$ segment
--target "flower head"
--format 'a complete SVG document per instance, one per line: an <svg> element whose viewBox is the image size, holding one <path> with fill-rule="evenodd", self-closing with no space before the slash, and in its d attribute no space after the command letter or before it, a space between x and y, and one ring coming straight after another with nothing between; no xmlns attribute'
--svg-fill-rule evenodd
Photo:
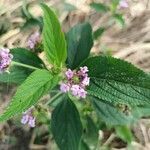
<svg viewBox="0 0 150 150"><path fill-rule="evenodd" d="M119 4L120 8L128 8L129 6L127 0L120 0Z"/></svg>
<svg viewBox="0 0 150 150"><path fill-rule="evenodd" d="M10 53L10 50L6 48L0 48L0 73L3 72L7 71L8 68L11 62L13 57Z"/></svg>
<svg viewBox="0 0 150 150"><path fill-rule="evenodd" d="M89 71L87 67L88 66L83 66L85 67L80 67L80 70L78 71L73 71L70 69L68 69L65 73L66 78L65 79L65 83L63 82L62 84L61 82L60 89L63 93L66 93L70 91L72 95L77 97L78 98L86 98L87 93L85 89L87 85L88 86L90 81L90 77L89 79L87 72Z"/></svg>
<svg viewBox="0 0 150 150"><path fill-rule="evenodd" d="M36 32L30 36L27 42L27 44L30 49L34 49L37 43L39 43L40 39L40 35L39 32Z"/></svg>
<svg viewBox="0 0 150 150"><path fill-rule="evenodd" d="M21 123L25 125L26 124L27 124L31 127L35 127L35 117L33 117L32 111L30 108L28 111L24 112L21 120Z"/></svg>

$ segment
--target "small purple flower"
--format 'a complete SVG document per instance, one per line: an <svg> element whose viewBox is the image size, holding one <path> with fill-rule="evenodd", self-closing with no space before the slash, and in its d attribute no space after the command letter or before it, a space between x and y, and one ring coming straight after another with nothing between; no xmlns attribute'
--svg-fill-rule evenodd
<svg viewBox="0 0 150 150"><path fill-rule="evenodd" d="M27 42L27 44L30 49L34 49L36 45L36 44L40 42L40 36L39 32L36 32L30 36Z"/></svg>
<svg viewBox="0 0 150 150"><path fill-rule="evenodd" d="M0 73L7 71L7 70L11 63L13 57L10 53L10 50L6 48L0 48Z"/></svg>
<svg viewBox="0 0 150 150"><path fill-rule="evenodd" d="M70 89L69 85L68 85L64 83L62 83L60 87L60 90L64 93L68 92Z"/></svg>
<svg viewBox="0 0 150 150"><path fill-rule="evenodd" d="M35 117L33 117L32 112L32 111L30 108L28 111L24 112L21 120L21 123L25 125L26 124L27 124L31 127L35 127Z"/></svg>
<svg viewBox="0 0 150 150"><path fill-rule="evenodd" d="M90 81L90 78L89 77L85 77L82 82L83 87L84 86L88 86Z"/></svg>
<svg viewBox="0 0 150 150"><path fill-rule="evenodd" d="M65 73L66 77L69 79L71 79L72 78L74 74L72 70L70 69L68 69Z"/></svg>
<svg viewBox="0 0 150 150"><path fill-rule="evenodd" d="M27 123L29 119L29 115L26 114L25 116L24 114L21 120L22 125L23 124L27 124Z"/></svg>
<svg viewBox="0 0 150 150"><path fill-rule="evenodd" d="M78 97L85 98L86 98L86 96L87 92L82 88L80 88L80 90L78 92Z"/></svg>
<svg viewBox="0 0 150 150"><path fill-rule="evenodd" d="M35 117L30 116L29 118L28 125L33 128L34 126L35 128Z"/></svg>
<svg viewBox="0 0 150 150"><path fill-rule="evenodd" d="M84 74L88 72L89 71L87 67L88 66L83 66L85 67L80 67L80 71Z"/></svg>
<svg viewBox="0 0 150 150"><path fill-rule="evenodd" d="M72 85L71 89L72 95L77 96L78 96L79 90L80 90L80 86L78 85Z"/></svg>
<svg viewBox="0 0 150 150"><path fill-rule="evenodd" d="M120 0L119 4L120 8L128 8L129 6L127 0Z"/></svg>

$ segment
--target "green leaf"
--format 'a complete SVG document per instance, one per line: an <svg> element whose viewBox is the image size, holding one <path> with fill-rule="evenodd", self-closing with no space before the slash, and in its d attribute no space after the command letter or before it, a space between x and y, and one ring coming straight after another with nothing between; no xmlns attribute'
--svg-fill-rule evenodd
<svg viewBox="0 0 150 150"><path fill-rule="evenodd" d="M118 23L122 26L126 25L125 24L125 21L122 14L114 14L113 17L116 21Z"/></svg>
<svg viewBox="0 0 150 150"><path fill-rule="evenodd" d="M15 94L6 110L0 117L0 122L7 120L14 116L23 112L30 108L32 106L36 104L39 99L51 89L58 83L58 78L57 76L53 77L50 73L49 71L45 70L36 70L29 76L17 90L16 94Z"/></svg>
<svg viewBox="0 0 150 150"><path fill-rule="evenodd" d="M115 107L112 103L106 102L102 100L95 97L92 97L92 102L95 109L99 117L105 122L110 125L123 125L127 124L132 123L134 119L132 115L128 116L123 113L116 108Z"/></svg>
<svg viewBox="0 0 150 150"><path fill-rule="evenodd" d="M101 27L97 29L93 34L93 36L95 40L102 36L106 29L103 27Z"/></svg>
<svg viewBox="0 0 150 150"><path fill-rule="evenodd" d="M83 139L82 139L79 146L79 150L90 150L90 149L87 143L85 143Z"/></svg>
<svg viewBox="0 0 150 150"><path fill-rule="evenodd" d="M86 116L86 130L84 136L85 142L88 143L89 146L91 147L95 147L97 145L98 139L98 129L95 123L90 116Z"/></svg>
<svg viewBox="0 0 150 150"><path fill-rule="evenodd" d="M121 138L121 139L129 144L132 142L133 138L132 132L131 131L129 127L125 126L116 126L115 128L117 136Z"/></svg>
<svg viewBox="0 0 150 150"><path fill-rule="evenodd" d="M59 103L54 110L52 114L52 122L51 126L52 128L52 132L54 136L54 138L57 144L60 149L61 150L78 150L81 137L82 133L82 127L79 114L77 109L73 102L70 100L68 96L66 96L64 100Z"/></svg>
<svg viewBox="0 0 150 150"><path fill-rule="evenodd" d="M91 49L93 45L92 33L92 29L90 24L88 23L84 23L82 24L78 24L73 27L67 34L66 36L68 47L68 53L67 64L69 68L74 69L80 65L82 61L86 59L89 55Z"/></svg>
<svg viewBox="0 0 150 150"><path fill-rule="evenodd" d="M150 106L148 105L144 106L138 106L134 108L133 107L132 113L138 118L145 117L149 117L150 115Z"/></svg>
<svg viewBox="0 0 150 150"><path fill-rule="evenodd" d="M41 6L42 10L43 8L44 16L44 20L43 37L44 51L45 51L48 61L52 64L56 65L58 67L65 63L67 55L66 47L66 43L64 35L62 31L61 32L61 27L59 22L56 16L52 10L46 5L42 3Z"/></svg>
<svg viewBox="0 0 150 150"><path fill-rule="evenodd" d="M95 9L97 12L107 12L109 9L109 7L102 3L96 3L94 2L90 4L91 8Z"/></svg>
<svg viewBox="0 0 150 150"><path fill-rule="evenodd" d="M119 103L129 105L145 105L150 104L150 75L145 73L131 64L122 60L111 57L99 56L95 57L93 57L86 60L82 65L83 66L87 66L89 69L89 77L91 78L90 82L90 86L88 87L88 91L89 95L95 96L107 102Z"/></svg>
<svg viewBox="0 0 150 150"><path fill-rule="evenodd" d="M13 48L15 49L11 49L11 52L13 56L13 61L19 62L25 64L33 66L39 68L43 68L44 65L41 59L36 55L30 51L24 48ZM18 66L12 66L9 71L10 71L10 73L6 73L0 74L0 82L7 83L12 83L19 84L23 82L27 77L28 76L33 72L33 70Z"/></svg>

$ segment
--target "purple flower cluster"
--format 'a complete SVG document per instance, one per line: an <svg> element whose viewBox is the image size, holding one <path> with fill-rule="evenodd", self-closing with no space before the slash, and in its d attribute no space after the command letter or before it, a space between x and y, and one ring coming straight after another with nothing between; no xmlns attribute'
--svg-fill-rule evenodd
<svg viewBox="0 0 150 150"><path fill-rule="evenodd" d="M21 121L21 123L25 125L26 124L27 124L31 127L35 127L35 118L32 113L32 109L31 111L32 108L30 109L24 113L23 114Z"/></svg>
<svg viewBox="0 0 150 150"><path fill-rule="evenodd" d="M65 73L65 82L61 83L60 88L60 90L64 93L71 92L73 96L75 96L79 98L86 98L87 92L85 89L87 85L88 87L90 80L90 78L88 76L87 71L88 73L88 69L85 65L84 67L80 67L80 70L78 71L73 71L70 69L68 69Z"/></svg>
<svg viewBox="0 0 150 150"><path fill-rule="evenodd" d="M0 73L4 72L5 70L6 72L11 62L13 57L10 53L10 50L6 48L0 48Z"/></svg>
<svg viewBox="0 0 150 150"><path fill-rule="evenodd" d="M27 42L27 44L30 49L34 49L36 45L36 44L40 42L40 36L39 32L36 32L30 36Z"/></svg>
<svg viewBox="0 0 150 150"><path fill-rule="evenodd" d="M128 8L129 6L127 0L120 0L119 5L120 8Z"/></svg>

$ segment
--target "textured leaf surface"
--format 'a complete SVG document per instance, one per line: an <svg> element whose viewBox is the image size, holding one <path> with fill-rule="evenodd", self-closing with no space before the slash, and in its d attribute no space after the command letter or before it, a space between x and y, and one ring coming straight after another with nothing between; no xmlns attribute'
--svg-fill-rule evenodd
<svg viewBox="0 0 150 150"><path fill-rule="evenodd" d="M99 57L95 57L87 59L82 65L84 66L84 65L88 66L89 70L89 76L91 77L90 84L89 89L88 87L88 92L90 95L98 97L98 98L108 102L120 103L124 104L135 105L143 105L150 104L150 76L139 69L133 66L133 65L122 60L116 59L112 57L108 57L98 56Z"/></svg>
<svg viewBox="0 0 150 150"><path fill-rule="evenodd" d="M36 104L39 99L52 88L56 85L58 78L51 75L49 71L45 70L36 70L28 77L18 89L16 93L10 103L6 110L0 117L0 122L3 121L7 120L14 116L15 115L19 114L25 111L32 106Z"/></svg>
<svg viewBox="0 0 150 150"><path fill-rule="evenodd" d="M30 51L26 49L22 48L13 48L15 49L11 49L11 52L13 56L13 61L19 62L25 64L33 66L38 68L42 68L43 67L43 63L41 59L33 53ZM6 73L0 74L0 82L9 83L14 83L19 84L23 82L27 77L29 74L33 72L33 70L18 66L12 66L9 71L10 71L10 73Z"/></svg>
<svg viewBox="0 0 150 150"><path fill-rule="evenodd" d="M111 103L107 102L104 101L95 97L95 98L93 97L92 99L93 105L98 115L102 120L108 124L113 125L122 125L131 123L134 119L132 115L128 116L127 116L123 113L121 112L116 108Z"/></svg>
<svg viewBox="0 0 150 150"><path fill-rule="evenodd" d="M64 35L62 31L61 30L60 24L56 16L52 10L46 5L45 4L41 4L41 6L44 12L44 20L43 37L44 51L45 51L48 61L52 64L59 66L64 63L65 63L67 55L66 47L66 43Z"/></svg>
<svg viewBox="0 0 150 150"><path fill-rule="evenodd" d="M61 150L78 150L81 137L82 133L82 127L79 114L76 108L76 107L72 101L66 96L63 101L60 102L56 107L52 114L52 125L51 123L52 128L52 132L54 136L54 138L58 146Z"/></svg>
<svg viewBox="0 0 150 150"><path fill-rule="evenodd" d="M80 65L82 61L84 61L89 55L91 49L93 45L92 33L92 29L90 24L88 23L82 23L84 24L79 24L75 26L67 33L66 37L67 41L67 45L68 55L67 62L68 68L74 69Z"/></svg>

